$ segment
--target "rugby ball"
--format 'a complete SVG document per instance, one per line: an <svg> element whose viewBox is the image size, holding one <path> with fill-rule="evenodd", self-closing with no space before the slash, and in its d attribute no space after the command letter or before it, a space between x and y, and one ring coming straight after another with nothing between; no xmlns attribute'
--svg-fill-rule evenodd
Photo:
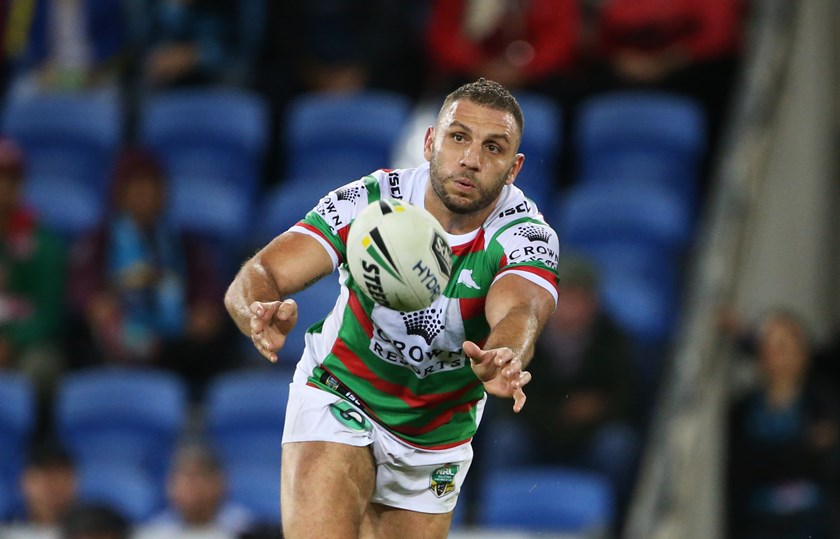
<svg viewBox="0 0 840 539"><path fill-rule="evenodd" d="M445 233L439 222L426 210L410 203L393 199L382 199L365 207L351 224L347 241L346 260L350 274L364 294L383 306L394 310L407 312L420 310L429 306L440 296L449 282L451 270L451 250Z"/></svg>

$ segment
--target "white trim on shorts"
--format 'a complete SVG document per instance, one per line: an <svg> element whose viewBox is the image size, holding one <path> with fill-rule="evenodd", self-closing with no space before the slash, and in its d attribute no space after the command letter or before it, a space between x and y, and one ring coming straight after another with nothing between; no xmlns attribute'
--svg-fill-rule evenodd
<svg viewBox="0 0 840 539"><path fill-rule="evenodd" d="M293 381L290 386L282 443L313 441L324 441L342 443L358 447L371 446L376 465L376 485L371 501L383 505L420 512L437 514L450 512L454 509L464 480L472 463L473 451L470 442L442 450L429 450L412 446L396 437L358 408L340 397L324 390ZM330 405L344 402L366 419L365 428L352 428L334 416Z"/></svg>

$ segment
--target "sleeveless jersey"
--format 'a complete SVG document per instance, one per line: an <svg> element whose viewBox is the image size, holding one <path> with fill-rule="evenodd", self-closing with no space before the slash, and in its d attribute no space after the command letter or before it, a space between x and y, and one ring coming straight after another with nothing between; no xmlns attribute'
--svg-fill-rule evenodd
<svg viewBox="0 0 840 539"><path fill-rule="evenodd" d="M483 312L489 287L501 277L514 274L546 288L557 301L557 266L559 246L556 233L547 225L533 203L515 186L505 186L493 212L475 233L449 237L452 255L451 280L441 296L428 308L413 312L401 312L385 308L364 295L345 265L346 239L353 219L366 205L382 198L398 198L422 207L430 173L428 164L415 169L381 170L331 192L290 231L311 235L327 250L340 274L341 293L328 317L307 330L305 352L296 370L296 379L333 392L362 406L368 414L406 442L425 448L440 449L468 442L475 432L486 395L482 383L475 377L461 346L466 339L483 346L491 330Z"/></svg>

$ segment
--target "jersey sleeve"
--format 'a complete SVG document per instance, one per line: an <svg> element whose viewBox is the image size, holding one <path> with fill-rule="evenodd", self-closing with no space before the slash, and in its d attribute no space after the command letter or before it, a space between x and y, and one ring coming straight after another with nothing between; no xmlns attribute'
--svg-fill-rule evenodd
<svg viewBox="0 0 840 539"><path fill-rule="evenodd" d="M300 221L289 230L308 235L317 240L324 248L332 259L334 269L345 261L347 236L352 222L361 210L365 208L371 200L379 199L379 184L375 176L368 176L343 186L330 192L320 199L319 203Z"/></svg>
<svg viewBox="0 0 840 539"><path fill-rule="evenodd" d="M498 233L494 240L501 253L499 267L493 282L504 276L514 274L526 279L546 289L557 302L558 278L557 272L559 257L559 240L555 231L546 223L537 219L520 219Z"/></svg>

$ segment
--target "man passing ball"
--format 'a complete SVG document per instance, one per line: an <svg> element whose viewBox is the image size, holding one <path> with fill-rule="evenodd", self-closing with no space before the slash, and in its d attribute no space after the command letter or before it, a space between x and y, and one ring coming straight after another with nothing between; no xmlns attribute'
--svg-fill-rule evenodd
<svg viewBox="0 0 840 539"><path fill-rule="evenodd" d="M327 318L307 330L306 347L292 380L283 437L281 504L284 535L288 538L446 538L457 498L472 461L472 443L488 395L513 399L513 409L518 412L526 402L524 388L532 376L526 371L536 339L556 302L558 239L531 202L513 183L525 160L518 150L523 128L522 111L513 96L496 82L481 79L456 89L445 99L435 124L425 135L424 156L429 163L414 169L380 170L331 192L295 226L277 237L245 263L227 291L225 303L234 321L264 357L273 362L297 320L297 305L289 296L338 269L341 292ZM443 293L426 308L408 312L387 308L368 297L347 269L347 237L352 221L367 205L391 197L422 207L440 222L452 251L450 277Z"/></svg>

